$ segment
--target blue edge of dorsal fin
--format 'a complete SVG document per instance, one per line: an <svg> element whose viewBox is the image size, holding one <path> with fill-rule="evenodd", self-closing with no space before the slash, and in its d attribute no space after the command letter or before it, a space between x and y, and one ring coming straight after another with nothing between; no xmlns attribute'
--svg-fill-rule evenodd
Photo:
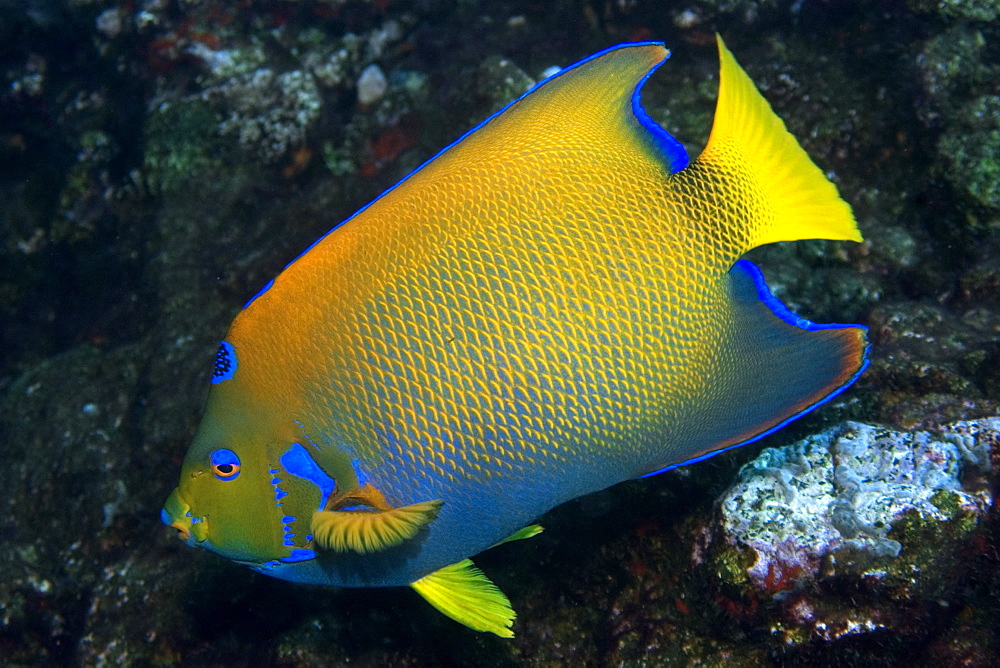
<svg viewBox="0 0 1000 668"><path fill-rule="evenodd" d="M815 331L831 329L854 328L868 331L867 326L835 323L816 324L794 313L772 294L759 268L750 260L742 259L734 264L730 274L744 274L752 280L759 299L770 309L773 314L789 325L807 331ZM702 461L726 451L752 443L774 433L799 418L833 399L852 385L869 365L868 346L862 352L861 365L848 381L836 388L823 398L770 428L743 441L720 449L708 452L687 460L669 465L637 477L644 478L656 475L677 468Z"/></svg>
<svg viewBox="0 0 1000 668"><path fill-rule="evenodd" d="M670 168L671 173L675 173L686 168L690 161L687 151L681 143L653 119L647 113L641 102L641 91L648 79L669 59L671 53L668 49L666 57L647 72L635 87L631 99L632 110L634 115L641 124L650 134L650 138ZM659 42L648 42L623 45L619 46L633 46L643 44L651 44L664 45Z"/></svg>
<svg viewBox="0 0 1000 668"><path fill-rule="evenodd" d="M665 47L664 42L650 41L619 44L602 50L562 69L538 82L522 94L458 137L349 217L338 223L314 241L283 268L286 269L307 253L333 231L359 215L374 203L412 177L430 163L514 105L552 80L578 68L583 65L612 51L624 48L653 45ZM672 173L682 170L689 164L689 157L683 145L652 119L641 104L641 91L648 79L670 56L669 49L664 59L651 68L638 82L631 97L632 111L638 121L650 134L649 138L669 167ZM244 304L243 309L247 308L258 298L270 289L273 284L273 280L267 283L261 290Z"/></svg>

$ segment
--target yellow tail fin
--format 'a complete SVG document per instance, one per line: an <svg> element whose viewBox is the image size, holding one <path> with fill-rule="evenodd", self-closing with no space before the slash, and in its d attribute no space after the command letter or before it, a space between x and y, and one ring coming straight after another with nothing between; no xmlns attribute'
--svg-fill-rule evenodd
<svg viewBox="0 0 1000 668"><path fill-rule="evenodd" d="M750 212L754 221L744 251L766 243L803 239L862 240L849 205L840 198L836 188L812 161L771 108L725 45L721 37L717 36L720 59L720 87L714 124L706 149L696 162L704 166L718 168L733 176L733 186L750 191L746 200L755 210Z"/></svg>

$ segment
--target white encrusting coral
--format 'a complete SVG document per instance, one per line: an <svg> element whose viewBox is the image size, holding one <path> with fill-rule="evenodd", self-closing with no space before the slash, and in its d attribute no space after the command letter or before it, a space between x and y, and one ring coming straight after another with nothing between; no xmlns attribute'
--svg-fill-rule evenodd
<svg viewBox="0 0 1000 668"><path fill-rule="evenodd" d="M962 487L963 468L982 473L989 465L990 445L1000 439L1000 417L948 425L938 432L897 432L883 427L849 422L783 448L769 448L742 469L740 479L721 499L724 531L731 543L753 549L757 562L747 571L753 582L766 587L777 578L816 574L822 558L844 548L876 558L899 556L901 544L889 535L893 522L909 511L918 513L922 521L946 521L953 518L949 506L981 516L993 501L987 488L973 492ZM954 504L940 504L941 492L951 493Z"/></svg>

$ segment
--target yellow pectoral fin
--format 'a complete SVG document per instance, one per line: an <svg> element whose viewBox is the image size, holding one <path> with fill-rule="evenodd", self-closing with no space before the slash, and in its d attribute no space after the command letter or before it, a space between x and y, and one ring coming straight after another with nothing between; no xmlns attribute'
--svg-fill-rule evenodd
<svg viewBox="0 0 1000 668"><path fill-rule="evenodd" d="M435 608L452 619L476 631L489 632L505 638L514 637L511 627L516 616L507 597L468 558L434 572L414 582L410 586Z"/></svg>
<svg viewBox="0 0 1000 668"><path fill-rule="evenodd" d="M433 520L439 511L443 501L435 500L394 508L385 503L381 493L376 499L364 497L358 494L351 494L350 501L355 504L368 505L372 510L327 510L315 512L312 517L311 528L314 542L318 548L336 551L353 551L364 554L386 549L398 545L415 536L421 528Z"/></svg>

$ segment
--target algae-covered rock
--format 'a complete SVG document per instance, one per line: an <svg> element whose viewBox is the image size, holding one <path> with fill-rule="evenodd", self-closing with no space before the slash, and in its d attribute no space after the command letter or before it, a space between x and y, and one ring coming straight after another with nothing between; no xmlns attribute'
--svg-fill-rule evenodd
<svg viewBox="0 0 1000 668"><path fill-rule="evenodd" d="M993 503L985 477L991 470L991 455L1000 445L1000 417L952 423L934 431L900 432L861 423L847 423L784 448L769 448L742 469L740 480L721 497L721 533L724 543L712 552L718 574L743 597L771 606L774 628L790 643L870 633L887 628L904 628L905 609L935 605L953 596L956 583L964 570L962 552ZM752 563L744 570L732 568L732 554L752 556ZM853 592L849 601L842 592Z"/></svg>
<svg viewBox="0 0 1000 668"><path fill-rule="evenodd" d="M901 556L900 531L893 526L905 515L918 523L951 523L955 530L954 541L964 537L976 522L958 522L959 516L981 517L992 501L988 490L966 491L960 480L963 467L979 472L989 466L989 446L1000 437L1000 419L950 425L937 434L929 432L904 433L854 422L823 432L791 446L766 450L742 470L740 482L724 495L721 504L724 530L734 544L751 548L758 558L747 572L755 586L774 588L777 583L818 576L823 560L840 552L852 552L852 561L882 564Z"/></svg>
<svg viewBox="0 0 1000 668"><path fill-rule="evenodd" d="M1000 95L988 95L976 98L958 110L955 120L941 137L938 148L942 156L950 163L951 167L946 173L956 188L965 192L981 205L995 209L1000 208Z"/></svg>
<svg viewBox="0 0 1000 668"><path fill-rule="evenodd" d="M319 117L322 103L318 87L312 75L302 70L294 70L278 73L269 68L261 68L252 72L232 77L218 85L207 89L202 94L203 98L218 105L224 117L219 126L222 134L234 136L245 152L268 162L273 162L285 156L289 150L302 146L307 132Z"/></svg>
<svg viewBox="0 0 1000 668"><path fill-rule="evenodd" d="M960 104L977 91L981 92L995 82L1000 69L1000 64L991 57L989 45L997 38L997 29L993 27L960 22L928 39L916 61L930 105L922 105L918 110L925 121L938 123L941 119L936 115L943 112L949 117Z"/></svg>
<svg viewBox="0 0 1000 668"><path fill-rule="evenodd" d="M164 102L149 113L146 123L146 149L144 155L144 176L147 187L154 192L172 191L187 181L209 178L223 166L223 143L220 136L217 117L208 104L198 99L182 99L171 102Z"/></svg>
<svg viewBox="0 0 1000 668"><path fill-rule="evenodd" d="M1000 19L1000 8L994 0L908 0L908 5L916 12L920 13L935 14L948 19L959 19L988 22Z"/></svg>

